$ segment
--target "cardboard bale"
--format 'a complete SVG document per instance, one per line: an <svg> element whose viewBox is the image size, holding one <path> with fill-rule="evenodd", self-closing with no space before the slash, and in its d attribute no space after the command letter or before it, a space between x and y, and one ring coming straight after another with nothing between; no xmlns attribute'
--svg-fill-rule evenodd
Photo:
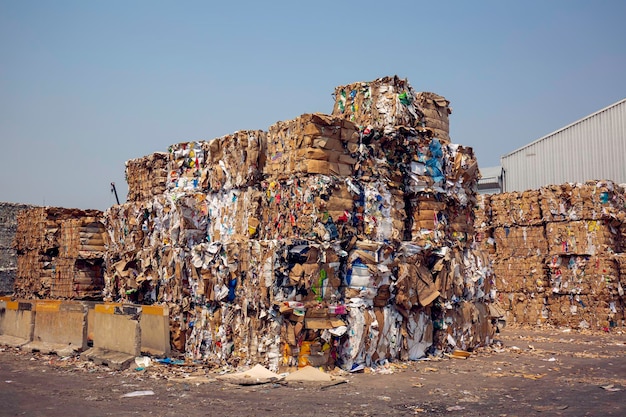
<svg viewBox="0 0 626 417"><path fill-rule="evenodd" d="M611 303L606 300L598 299L590 295L555 295L550 297L548 307L550 311L550 317L549 321L551 325L583 329L608 329L615 320L617 311L610 306Z"/></svg>
<svg viewBox="0 0 626 417"><path fill-rule="evenodd" d="M548 244L548 253L551 255L565 255L569 254L586 255L593 255L612 252L614 248L618 246L619 238L616 229L612 227L605 220L580 220L582 221L562 222L555 222L546 224L546 236Z"/></svg>
<svg viewBox="0 0 626 417"><path fill-rule="evenodd" d="M357 241L355 248L348 254L345 282L347 287L345 297L350 298L357 297L370 300L374 300L379 294L379 288L386 286L388 289L392 282L391 277L392 249L389 245L385 245L377 242ZM400 279L395 283L397 285L404 280ZM387 302L379 297L378 301Z"/></svg>
<svg viewBox="0 0 626 417"><path fill-rule="evenodd" d="M490 206L491 210L492 220L494 227L514 226L533 226L542 224L542 219L539 200L539 191L531 191L496 194L491 196Z"/></svg>
<svg viewBox="0 0 626 417"><path fill-rule="evenodd" d="M423 118L424 126L428 129L432 131L433 136L439 139L443 142L450 142L449 131L449 116L452 112L449 101L444 97L434 93L428 92L419 92L414 96L421 109L424 116Z"/></svg>
<svg viewBox="0 0 626 417"><path fill-rule="evenodd" d="M37 253L36 251L26 251L22 253L18 253L17 260L17 272L14 284L13 293L15 297L24 298L50 298L51 288L55 273L55 268L54 257L49 255Z"/></svg>
<svg viewBox="0 0 626 417"><path fill-rule="evenodd" d="M382 181L366 182L321 175L313 175L287 181L271 181L262 183L262 196L259 210L255 210L256 204L248 205L248 212L255 212L250 237L262 239L299 238L322 241L348 238L355 235L360 235L367 239L382 241L401 241L404 235L404 198L401 189L392 188Z"/></svg>
<svg viewBox="0 0 626 417"><path fill-rule="evenodd" d="M492 218L491 199L491 195L487 194L480 194L476 196L476 204L474 208L474 214L475 220L474 224L476 232L482 232L484 233L492 229Z"/></svg>
<svg viewBox="0 0 626 417"><path fill-rule="evenodd" d="M541 224L537 226L502 226L494 228L493 235L495 242L497 255L501 257L522 257L543 255L547 253L547 242L544 228Z"/></svg>
<svg viewBox="0 0 626 417"><path fill-rule="evenodd" d="M354 202L346 184L337 178L323 175L314 175L298 179L281 182L275 181L263 182L261 187L262 197L260 209L256 215L254 224L250 225L251 237L262 239L300 238L313 240L326 241L342 238L354 231L352 223L354 207Z"/></svg>
<svg viewBox="0 0 626 417"><path fill-rule="evenodd" d="M168 154L163 152L157 152L146 156L129 160L125 164L125 175L128 186L127 201L141 201L162 193L166 190L168 178Z"/></svg>
<svg viewBox="0 0 626 417"><path fill-rule="evenodd" d="M413 194L425 192L435 192L443 194L444 187L446 186L446 172L445 168L450 157L446 147L442 146L441 142L436 139L431 140L420 135L414 139L409 135L406 148L406 153L411 159L405 161L404 184L407 192Z"/></svg>
<svg viewBox="0 0 626 417"><path fill-rule="evenodd" d="M407 80L394 76L379 78L370 82L359 82L336 87L334 92L335 102L332 114L354 122L358 126L374 128L383 131L397 126L422 127L423 119L423 114L415 92Z"/></svg>
<svg viewBox="0 0 626 417"><path fill-rule="evenodd" d="M491 195L485 194L480 194L476 196L476 203L473 210L474 220L474 232L472 236L472 247L479 249L490 254L496 254L496 246L493 232L491 204Z"/></svg>
<svg viewBox="0 0 626 417"><path fill-rule="evenodd" d="M203 141L190 141L171 145L168 149L169 154L167 188L169 190L177 190L194 192L208 189L208 179L210 166L208 163Z"/></svg>
<svg viewBox="0 0 626 417"><path fill-rule="evenodd" d="M269 128L264 153L263 173L267 178L275 180L285 180L294 175L319 174L345 177L352 176L355 161L351 154L357 151L359 135L354 124L334 116L316 113L302 115L294 120L277 122Z"/></svg>
<svg viewBox="0 0 626 417"><path fill-rule="evenodd" d="M462 207L474 207L476 203L478 182L480 176L477 159L472 148L454 144L448 144L445 146L446 152L446 162L444 170L446 181L445 191L448 197Z"/></svg>
<svg viewBox="0 0 626 417"><path fill-rule="evenodd" d="M206 226L198 229L201 239L205 239L211 242L229 242L243 239L259 235L256 231L251 231L253 219L260 218L261 202L261 193L254 189L249 188L245 189L236 189L214 193L207 194L205 203L206 207L198 214L198 218L202 218L206 215L207 222ZM203 240L198 240L194 243L199 243ZM206 214L201 213L206 209Z"/></svg>
<svg viewBox="0 0 626 417"><path fill-rule="evenodd" d="M168 262L176 263L179 256L169 257L164 256L172 253L172 249L182 248L187 250L199 243L206 242L209 218L208 213L207 195L199 193L180 195L166 193L147 201L115 206L105 212L105 223L107 227L109 248L107 252L105 280L106 284L105 293L112 298L121 297L127 301L141 301L156 300L156 293L153 289L164 274L168 281L180 267L168 266L164 269ZM176 273L180 278L180 271Z"/></svg>
<svg viewBox="0 0 626 417"><path fill-rule="evenodd" d="M548 299L545 294L525 293L501 293L499 305L505 310L505 316L507 323L522 325L526 325L537 326L548 322L551 312L548 307Z"/></svg>
<svg viewBox="0 0 626 417"><path fill-rule="evenodd" d="M624 207L626 207L626 198L623 190L611 181L589 181L585 183L569 183L545 186L540 189L542 212L544 221L549 222L573 221L584 220L617 219L624 223Z"/></svg>
<svg viewBox="0 0 626 417"><path fill-rule="evenodd" d="M259 130L246 130L227 135L202 143L208 171L208 187L209 191L217 192L254 185L260 177L262 170L260 164L262 163L261 152L266 140L266 132Z"/></svg>
<svg viewBox="0 0 626 417"><path fill-rule="evenodd" d="M85 210L49 207L38 207L21 212L18 216L18 224L15 241L15 246L18 256L18 272L14 285L15 295L24 298L35 298L100 299L103 286L101 267L104 261L105 251L104 229L102 212L95 210Z"/></svg>
<svg viewBox="0 0 626 417"><path fill-rule="evenodd" d="M443 196L435 193L423 193L416 197L409 199L410 214L411 240L423 244L429 244L451 246L468 247L471 242L471 237L474 233L473 222L473 209L456 205L454 201L450 201Z"/></svg>
<svg viewBox="0 0 626 417"><path fill-rule="evenodd" d="M493 263L493 271L496 277L496 286L499 291L506 293L514 293L537 294L545 293L549 291L550 282L548 278L546 265L543 256L528 256L526 257L520 257L496 258Z"/></svg>
<svg viewBox="0 0 626 417"><path fill-rule="evenodd" d="M483 302L492 301L495 295L496 284L490 259L486 253L477 250L458 248L447 249L441 248L430 256L427 263L435 279L435 288L441 293L441 301L451 303L461 300L475 302L479 301Z"/></svg>
<svg viewBox="0 0 626 417"><path fill-rule="evenodd" d="M355 182L346 181L354 202L354 207L350 217L357 229L357 233L364 236L363 239L382 242L398 242L404 240L405 234L406 211L404 193L400 188L395 187L384 181L361 182L360 186L355 187Z"/></svg>
<svg viewBox="0 0 626 417"><path fill-rule="evenodd" d="M495 328L492 324L487 304L480 302L461 301L450 308L444 308L441 313L441 318L435 321L435 336L434 334L435 345L439 350L449 352L455 349L467 350L471 350L480 346L489 346L493 340L495 333Z"/></svg>
<svg viewBox="0 0 626 417"><path fill-rule="evenodd" d="M614 257L610 256L590 256L568 255L562 256L554 255L547 260L551 290L553 294L579 294L592 295L600 299L612 300L619 297L620 287L619 267Z"/></svg>
<svg viewBox="0 0 626 417"><path fill-rule="evenodd" d="M59 258L55 264L55 272L50 293L50 298L73 299L82 299L101 300L103 297L104 279L104 260L100 258L77 259Z"/></svg>

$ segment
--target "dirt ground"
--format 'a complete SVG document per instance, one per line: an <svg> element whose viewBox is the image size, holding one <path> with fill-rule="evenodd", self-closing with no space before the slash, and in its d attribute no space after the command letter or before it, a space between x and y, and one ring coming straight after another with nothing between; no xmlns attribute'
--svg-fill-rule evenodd
<svg viewBox="0 0 626 417"><path fill-rule="evenodd" d="M216 379L217 374L201 367L156 364L141 370L116 371L71 357L65 358L0 347L0 415L5 416L171 416L396 416L626 416L626 332L616 332L600 334L582 333L567 329L535 330L506 328L494 346L477 350L467 359L444 359L392 364L386 368L345 375L346 383L332 386L276 383L250 386L233 385ZM152 395L124 397L124 395L148 390Z"/></svg>

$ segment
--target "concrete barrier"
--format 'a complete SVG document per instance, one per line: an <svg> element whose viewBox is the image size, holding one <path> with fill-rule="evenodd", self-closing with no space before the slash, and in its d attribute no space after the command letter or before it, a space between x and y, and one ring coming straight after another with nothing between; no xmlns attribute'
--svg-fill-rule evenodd
<svg viewBox="0 0 626 417"><path fill-rule="evenodd" d="M33 337L34 329L35 311L33 311L33 303L28 301L11 301L10 298L4 297L0 301L0 344L16 347L20 347L32 341Z"/></svg>
<svg viewBox="0 0 626 417"><path fill-rule="evenodd" d="M55 353L61 356L68 356L87 348L87 307L81 303L76 301L46 300L41 300L34 303L35 307L34 335L32 341L21 348L46 353Z"/></svg>
<svg viewBox="0 0 626 417"><path fill-rule="evenodd" d="M170 352L169 310L167 306L158 306L141 306L141 318L140 322L141 332L141 352L155 356L164 357L169 356Z"/></svg>
<svg viewBox="0 0 626 417"><path fill-rule="evenodd" d="M89 349L82 354L81 358L94 361L96 363L106 365L113 369L123 369L128 367L141 352L141 330L139 322L142 307L111 303L105 304L95 304L93 312L93 324L88 331L93 332L93 348Z"/></svg>

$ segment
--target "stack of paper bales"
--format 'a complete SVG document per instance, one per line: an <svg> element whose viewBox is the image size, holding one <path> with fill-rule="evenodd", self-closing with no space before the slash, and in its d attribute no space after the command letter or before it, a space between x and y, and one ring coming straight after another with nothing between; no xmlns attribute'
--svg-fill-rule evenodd
<svg viewBox="0 0 626 417"><path fill-rule="evenodd" d="M491 342L494 318L487 307L496 295L487 253L472 249L478 169L472 149L450 143L448 137L436 137L437 128L443 132L443 123L428 130L420 102L428 102L431 120L435 120L433 106L447 109L448 101L432 94L418 96L406 80L391 77L337 88L334 114L307 114L271 125L267 131L243 131L209 141L185 142L170 146L166 192L110 208L105 214L108 244L105 295L108 300L169 304L172 346L195 360L230 365L262 363L274 370L281 366L337 365L349 370L359 365L372 366L393 359L418 359L429 353L472 348Z"/></svg>
<svg viewBox="0 0 626 417"><path fill-rule="evenodd" d="M590 181L585 183L573 183L545 186L539 190L491 195L488 204L479 208L480 215L487 220L486 211L491 214L487 233L491 233L495 241L494 268L501 302L508 312L510 322L535 325L544 323L563 326L600 329L624 325L624 286L626 282L625 269L620 267L625 240L623 234L626 212L626 195L623 189L610 181Z"/></svg>
<svg viewBox="0 0 626 417"><path fill-rule="evenodd" d="M102 212L95 210L85 210L45 207L37 207L19 212L15 243L17 253L18 269L14 287L14 296L26 298L95 299L101 298L104 282L105 228L102 222Z"/></svg>

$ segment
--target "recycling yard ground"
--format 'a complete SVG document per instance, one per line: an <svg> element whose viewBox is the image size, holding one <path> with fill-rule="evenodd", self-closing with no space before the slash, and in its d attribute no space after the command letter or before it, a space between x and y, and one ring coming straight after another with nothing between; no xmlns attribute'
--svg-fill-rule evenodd
<svg viewBox="0 0 626 417"><path fill-rule="evenodd" d="M353 416L403 415L440 416L626 416L626 333L614 330L610 333L583 333L567 329L512 329L507 327L493 346L475 351L469 359L445 359L393 364L387 368L344 376L348 382L337 385L305 385L301 383L275 383L240 386L217 380L218 373L197 366L155 365L139 370L116 371L71 357L65 358L0 347L0 416L121 416L142 415L165 416L326 416L330 415ZM139 391L152 391L153 395L123 397Z"/></svg>

